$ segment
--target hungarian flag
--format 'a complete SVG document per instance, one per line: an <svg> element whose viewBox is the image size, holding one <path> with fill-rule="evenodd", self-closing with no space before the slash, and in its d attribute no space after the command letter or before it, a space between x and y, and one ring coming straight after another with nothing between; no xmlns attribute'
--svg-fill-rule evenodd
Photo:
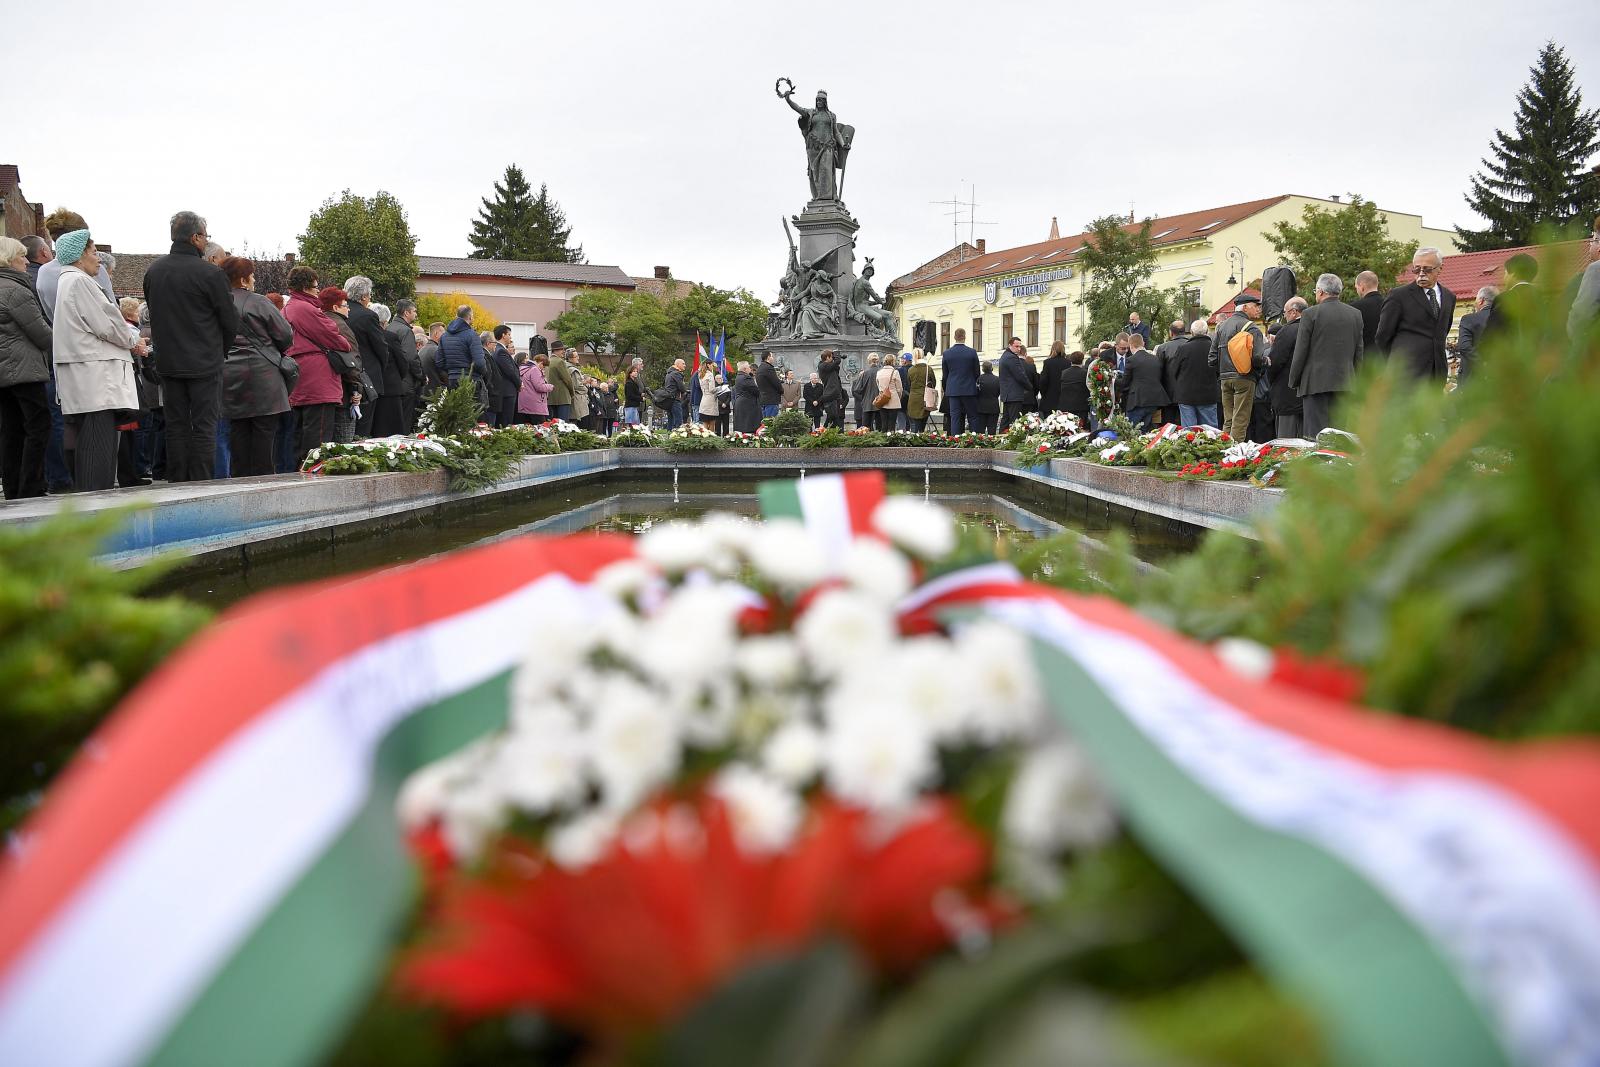
<svg viewBox="0 0 1600 1067"><path fill-rule="evenodd" d="M695 350L690 387L690 410L686 415L686 419L690 421L698 421L699 417L698 413L702 394L700 383L700 369L702 361L707 358L707 351L697 329L695 337Z"/></svg>

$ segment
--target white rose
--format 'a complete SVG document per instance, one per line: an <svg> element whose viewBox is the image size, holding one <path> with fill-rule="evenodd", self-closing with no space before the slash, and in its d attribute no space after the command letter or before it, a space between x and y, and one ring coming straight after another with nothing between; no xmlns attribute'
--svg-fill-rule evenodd
<svg viewBox="0 0 1600 1067"><path fill-rule="evenodd" d="M552 829L546 840L547 849L553 861L564 869L579 870L600 860L616 840L618 829L618 818L610 812L595 810L578 816Z"/></svg>
<svg viewBox="0 0 1600 1067"><path fill-rule="evenodd" d="M893 543L922 559L937 560L949 554L955 547L955 529L953 517L943 508L909 496L890 496L879 504L872 516L873 526Z"/></svg>
<svg viewBox="0 0 1600 1067"><path fill-rule="evenodd" d="M802 659L800 649L793 639L785 635L757 635L744 638L734 647L733 662L735 670L745 679L753 685L779 687L791 685L801 679Z"/></svg>
<svg viewBox="0 0 1600 1067"><path fill-rule="evenodd" d="M749 548L751 565L758 576L785 593L793 594L803 591L821 582L830 572L823 548L799 521L791 519L774 519L761 524L757 529Z"/></svg>
<svg viewBox="0 0 1600 1067"><path fill-rule="evenodd" d="M901 704L886 704L856 709L852 714L836 716L824 740L824 772L830 790L841 799L874 812L901 812L914 802L921 787L934 781L938 769L932 739L924 722L909 708Z"/></svg>
<svg viewBox="0 0 1600 1067"><path fill-rule="evenodd" d="M1001 824L1004 836L1013 844L1030 851L1052 854L1069 849L1094 847L1109 840L1117 828L1114 808L1085 754L1074 744L1062 739L1034 749L1025 756L1008 791Z"/></svg>
<svg viewBox="0 0 1600 1067"><path fill-rule="evenodd" d="M602 791L603 802L609 810L622 811L632 807L677 772L681 758L678 711L669 703L664 703L658 695L624 675L609 675L592 714L592 724L588 733L591 765Z"/></svg>
<svg viewBox="0 0 1600 1067"><path fill-rule="evenodd" d="M896 638L897 626L888 606L859 592L844 590L827 590L815 599L796 623L795 634L802 651L822 676L832 678L845 674L853 666L868 662L884 653Z"/></svg>
<svg viewBox="0 0 1600 1067"><path fill-rule="evenodd" d="M910 563L902 553L880 541L865 537L855 539L846 551L842 566L842 574L847 584L877 599L893 603L897 601L911 589L913 577Z"/></svg>
<svg viewBox="0 0 1600 1067"><path fill-rule="evenodd" d="M654 564L669 575L678 575L696 567L704 566L708 559L709 542L694 525L679 520L654 524L637 537L636 550L640 557Z"/></svg>
<svg viewBox="0 0 1600 1067"><path fill-rule="evenodd" d="M785 784L797 788L805 787L815 778L821 767L823 751L823 736L815 727L805 721L797 720L783 724L769 737L761 751L761 762L766 771Z"/></svg>
<svg viewBox="0 0 1600 1067"><path fill-rule="evenodd" d="M729 764L718 773L711 786L711 792L722 801L729 815L736 840L742 850L749 854L766 855L782 851L792 842L802 822L804 808L795 793L754 768L741 764Z"/></svg>

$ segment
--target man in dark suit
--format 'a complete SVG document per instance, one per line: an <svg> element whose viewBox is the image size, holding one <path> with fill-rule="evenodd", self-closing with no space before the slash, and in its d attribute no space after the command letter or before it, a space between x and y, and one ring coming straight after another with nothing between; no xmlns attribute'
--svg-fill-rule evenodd
<svg viewBox="0 0 1600 1067"><path fill-rule="evenodd" d="M1269 403L1273 416L1272 435L1278 438L1297 438L1303 435L1303 403L1289 383L1293 355L1301 325L1301 318L1308 309L1308 304L1302 297L1294 296L1285 301L1284 309L1285 323L1274 337L1266 377L1270 388Z"/></svg>
<svg viewBox="0 0 1600 1067"><path fill-rule="evenodd" d="M1416 280L1391 290L1384 302L1375 339L1376 349L1387 354L1391 361L1398 360L1413 379L1442 385L1447 373L1445 342L1452 323L1456 296L1437 282L1442 259L1437 248L1421 248L1414 254L1411 271Z"/></svg>
<svg viewBox="0 0 1600 1067"><path fill-rule="evenodd" d="M1172 402L1162 382L1161 367L1154 354L1145 349L1143 334L1133 332L1130 336L1130 350L1125 360L1121 378L1125 409L1130 420L1141 430L1148 428L1154 413Z"/></svg>
<svg viewBox="0 0 1600 1067"><path fill-rule="evenodd" d="M1143 337L1147 349L1151 342L1151 336L1150 325L1142 323L1140 314L1132 311L1128 318L1128 324L1124 332L1131 334L1138 334Z"/></svg>
<svg viewBox="0 0 1600 1067"><path fill-rule="evenodd" d="M985 362L976 383L977 393L974 400L973 424L968 427L969 431L990 434L996 433L1001 409L1001 382L994 372L992 363Z"/></svg>
<svg viewBox="0 0 1600 1067"><path fill-rule="evenodd" d="M402 384L405 371L391 356L389 343L376 312L372 310L373 284L369 277L357 275L346 280L344 288L349 297L348 325L355 336L363 369L379 393L375 403L362 405L362 414L355 425L358 437L387 436L406 432L401 426L403 406Z"/></svg>
<svg viewBox="0 0 1600 1067"><path fill-rule="evenodd" d="M1357 298L1352 305L1361 313L1363 320L1363 339L1364 349L1369 352L1376 351L1374 347L1376 333L1381 315L1383 296L1378 292L1379 278L1373 271L1367 270L1359 273L1355 280Z"/></svg>
<svg viewBox="0 0 1600 1067"><path fill-rule="evenodd" d="M1081 429L1087 430L1090 424L1089 399L1087 376L1083 353L1079 352L1068 358L1069 362L1063 369L1058 379L1055 395L1049 399L1050 410L1070 413L1078 417Z"/></svg>
<svg viewBox="0 0 1600 1067"><path fill-rule="evenodd" d="M1174 320L1168 327L1168 339L1154 349L1154 354L1160 368L1163 387L1173 399L1173 410L1165 414L1167 421L1177 421L1178 417L1173 362L1178 352L1189 339L1187 327L1182 320Z"/></svg>
<svg viewBox="0 0 1600 1067"><path fill-rule="evenodd" d="M1358 310L1341 302L1342 283L1336 274L1320 275L1316 284L1317 304L1302 313L1289 372L1289 383L1303 403L1302 434L1311 439L1331 424L1331 410L1341 394L1348 391L1364 356L1362 337L1363 321Z"/></svg>
<svg viewBox="0 0 1600 1067"><path fill-rule="evenodd" d="M774 363L774 354L770 351L764 353L756 368L755 377L759 392L759 402L763 419L777 415L782 401L783 388Z"/></svg>
<svg viewBox="0 0 1600 1067"><path fill-rule="evenodd" d="M1012 337L1001 357L999 367L1000 388L1003 411L998 428L1002 433L1022 414L1028 410L1037 392L1037 386L1029 374L1031 362L1026 355L1026 349L1019 337Z"/></svg>
<svg viewBox="0 0 1600 1067"><path fill-rule="evenodd" d="M1518 253L1507 260L1503 268L1503 288L1490 307L1488 317L1476 339L1479 345L1490 338L1499 337L1503 345L1506 338L1501 335L1531 328L1538 317L1537 291L1532 283L1538 274L1539 264L1533 256L1526 253Z"/></svg>
<svg viewBox="0 0 1600 1067"><path fill-rule="evenodd" d="M942 363L946 394L950 403L950 433L955 434L977 429L979 421L976 403L978 397L979 361L976 351L965 344L965 329L957 328L954 332L955 343L942 354Z"/></svg>
<svg viewBox="0 0 1600 1067"><path fill-rule="evenodd" d="M1471 374L1475 364L1478 344L1482 337L1497 291L1493 286L1485 286L1478 291L1473 311L1462 317L1458 326L1457 352L1459 359L1457 378L1458 384L1464 383Z"/></svg>

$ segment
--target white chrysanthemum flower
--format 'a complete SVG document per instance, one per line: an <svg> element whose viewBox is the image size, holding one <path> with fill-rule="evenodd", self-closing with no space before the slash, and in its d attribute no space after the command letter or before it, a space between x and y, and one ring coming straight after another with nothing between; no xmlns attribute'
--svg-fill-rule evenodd
<svg viewBox="0 0 1600 1067"><path fill-rule="evenodd" d="M731 763L719 772L710 787L711 793L722 801L728 813L736 841L744 852L756 855L768 855L785 849L793 840L802 822L804 807L793 791L752 767Z"/></svg>
<svg viewBox="0 0 1600 1067"><path fill-rule="evenodd" d="M1266 680L1274 669L1275 653L1263 644L1244 638L1230 637L1217 640L1211 648L1221 661L1236 673L1246 678L1257 681Z"/></svg>
<svg viewBox="0 0 1600 1067"><path fill-rule="evenodd" d="M654 525L639 535L636 541L636 551L640 557L653 563L666 573L676 575L708 563L710 543L695 525L681 521L670 521Z"/></svg>
<svg viewBox="0 0 1600 1067"><path fill-rule="evenodd" d="M571 618L535 617L526 647L526 652L513 677L511 691L512 704L533 703L544 698L569 675L583 667L600 640L601 628L599 615L587 615Z"/></svg>
<svg viewBox="0 0 1600 1067"><path fill-rule="evenodd" d="M470 863L477 858L488 838L504 825L506 817L505 802L496 785L488 776L479 775L462 783L447 794L440 815L442 836L451 853L459 862Z"/></svg>
<svg viewBox="0 0 1600 1067"><path fill-rule="evenodd" d="M803 665L799 646L788 635L752 635L739 641L734 648L733 663L736 671L749 682L758 686L782 687L794 684L800 679Z"/></svg>
<svg viewBox="0 0 1600 1067"><path fill-rule="evenodd" d="M665 682L693 683L717 676L726 670L725 651L734 641L737 629L737 616L745 601L737 589L730 585L688 585L676 591L641 629L634 659L646 673Z"/></svg>
<svg viewBox="0 0 1600 1067"><path fill-rule="evenodd" d="M766 771L780 781L792 787L803 788L813 780L821 769L823 750L823 736L813 725L801 719L782 724L768 739L761 750L761 762Z"/></svg>
<svg viewBox="0 0 1600 1067"><path fill-rule="evenodd" d="M753 569L761 579L787 593L799 593L821 582L829 573L828 561L822 547L814 536L799 521L792 519L776 519L761 523L749 545L749 558Z"/></svg>
<svg viewBox="0 0 1600 1067"><path fill-rule="evenodd" d="M892 542L919 558L930 560L942 559L954 549L956 541L955 523L951 514L943 508L910 496L890 496L879 504L872 516L873 526Z"/></svg>
<svg viewBox="0 0 1600 1067"><path fill-rule="evenodd" d="M857 538L851 543L843 559L842 574L847 584L877 599L889 602L896 602L911 589L913 578L911 564L901 552L882 542L871 538Z"/></svg>
<svg viewBox="0 0 1600 1067"><path fill-rule="evenodd" d="M900 700L924 721L937 742L954 741L967 731L974 711L967 681L970 676L963 668L951 669L956 662L954 644L941 637L924 637L905 641L896 648L886 674L896 680Z"/></svg>
<svg viewBox="0 0 1600 1067"><path fill-rule="evenodd" d="M1082 749L1063 738L1030 751L1023 760L1008 791L1001 823L1003 834L1013 844L1030 851L1052 854L1071 849L1089 848L1106 843L1116 831L1116 818L1112 803Z"/></svg>
<svg viewBox="0 0 1600 1067"><path fill-rule="evenodd" d="M828 590L818 596L799 619L795 627L796 638L806 657L823 677L838 678L854 666L867 662L884 654L896 637L896 624L888 606L861 593L847 590Z"/></svg>
<svg viewBox="0 0 1600 1067"><path fill-rule="evenodd" d="M501 744L496 754L493 769L502 793L515 806L528 814L541 815L575 805L583 799L587 789L586 746L574 716L567 714L549 715L539 722L525 722Z"/></svg>
<svg viewBox="0 0 1600 1067"><path fill-rule="evenodd" d="M553 861L563 869L578 870L591 865L601 859L616 840L618 831L618 820L615 814L600 810L592 810L567 821L551 830L546 840L547 849Z"/></svg>
<svg viewBox="0 0 1600 1067"><path fill-rule="evenodd" d="M716 573L726 576L736 574L744 557L748 555L757 527L752 521L725 512L713 512L704 516L699 523L700 534L707 543L707 554L710 566Z"/></svg>
<svg viewBox="0 0 1600 1067"><path fill-rule="evenodd" d="M682 733L686 742L698 748L709 749L719 748L729 743L733 735L738 709L738 693L732 680L724 676L715 676L685 690L668 686L668 700L672 706L682 709Z"/></svg>
<svg viewBox="0 0 1600 1067"><path fill-rule="evenodd" d="M899 812L913 803L921 787L933 782L937 771L934 747L926 724L904 704L884 704L856 709L850 714L835 716L824 742L824 771L830 790L843 800L876 812Z"/></svg>
<svg viewBox="0 0 1600 1067"><path fill-rule="evenodd" d="M965 672L974 709L970 725L975 736L984 741L993 742L1027 735L1037 728L1043 714L1043 694L1032 652L1026 639L1017 631L1002 623L991 620L978 620L963 628L957 636L955 656Z"/></svg>
<svg viewBox="0 0 1600 1067"><path fill-rule="evenodd" d="M614 812L629 809L677 772L681 758L678 711L668 702L663 702L658 695L622 674L608 675L595 707L588 737L591 766L601 787L603 804Z"/></svg>
<svg viewBox="0 0 1600 1067"><path fill-rule="evenodd" d="M592 581L595 588L609 596L620 600L640 597L648 587L660 580L656 568L642 559L633 558L620 560L605 567L596 573Z"/></svg>

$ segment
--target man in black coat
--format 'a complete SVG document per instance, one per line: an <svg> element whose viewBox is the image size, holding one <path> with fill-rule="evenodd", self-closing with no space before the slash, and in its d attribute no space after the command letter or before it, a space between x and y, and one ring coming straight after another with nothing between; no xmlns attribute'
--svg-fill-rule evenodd
<svg viewBox="0 0 1600 1067"><path fill-rule="evenodd" d="M1309 306L1303 298L1296 296L1285 302L1284 314L1287 321L1275 336L1270 354L1271 361L1266 373L1270 391L1270 405L1275 417L1273 429L1277 438L1297 438L1302 436L1303 402L1289 382L1297 338L1301 329L1300 321Z"/></svg>
<svg viewBox="0 0 1600 1067"><path fill-rule="evenodd" d="M391 359L399 362L405 373L402 385L401 419L404 433L409 433L414 424L416 401L425 388L425 374L419 355L417 338L413 328L418 316L415 301L401 298L396 304L392 318L384 329L389 342Z"/></svg>
<svg viewBox="0 0 1600 1067"><path fill-rule="evenodd" d="M994 372L992 362L984 362L976 383L977 392L973 400L972 419L965 432L996 434L1001 408L1001 382ZM958 429L955 433L964 432Z"/></svg>
<svg viewBox="0 0 1600 1067"><path fill-rule="evenodd" d="M1355 280L1355 288L1358 296L1351 306L1355 307L1363 317L1363 347L1366 352L1376 352L1375 339L1384 300L1382 295L1378 292L1379 278L1372 270L1359 272Z"/></svg>
<svg viewBox="0 0 1600 1067"><path fill-rule="evenodd" d="M841 363L836 353L830 349L825 349L820 353L817 372L822 384L822 389L820 399L825 420L828 426L842 429L844 424L843 410L844 404L844 393L840 378Z"/></svg>
<svg viewBox="0 0 1600 1067"><path fill-rule="evenodd" d="M1039 380L1039 397L1038 410L1044 415L1060 409L1056 407L1059 391L1059 382L1061 375L1070 362L1063 343L1058 341L1052 347L1051 352L1043 362Z"/></svg>
<svg viewBox="0 0 1600 1067"><path fill-rule="evenodd" d="M1030 409L1036 395L1037 387L1029 373L1031 362L1026 356L1026 349L1019 337L1011 337L1000 361L999 368L1000 396L1003 407L998 429L1002 433L1022 414Z"/></svg>
<svg viewBox="0 0 1600 1067"><path fill-rule="evenodd" d="M1154 349L1154 354L1161 371L1162 384L1169 396L1174 398L1171 405L1174 410L1165 413L1167 421L1176 421L1178 417L1173 370L1173 362L1178 352L1188 340L1188 332L1185 323L1180 320L1175 320L1168 325L1168 339Z"/></svg>
<svg viewBox="0 0 1600 1067"><path fill-rule="evenodd" d="M1207 319L1200 318L1191 323L1188 337L1174 353L1169 366L1172 385L1169 392L1178 410L1178 421L1186 426L1203 425L1221 428L1219 372L1209 364L1211 341Z"/></svg>
<svg viewBox="0 0 1600 1067"><path fill-rule="evenodd" d="M1491 337L1500 337L1500 345L1505 343L1505 334L1530 329L1538 318L1537 290L1532 283L1538 275L1539 263L1534 257L1526 253L1518 253L1507 260L1503 268L1503 287L1491 304L1487 318L1476 340L1479 347Z"/></svg>
<svg viewBox="0 0 1600 1067"><path fill-rule="evenodd" d="M1051 410L1066 412L1077 416L1082 429L1087 430L1090 424L1089 411L1089 395L1087 381L1087 369L1083 364L1083 353L1074 353L1062 370L1056 385L1056 392L1049 402Z"/></svg>
<svg viewBox="0 0 1600 1067"><path fill-rule="evenodd" d="M1291 360L1289 384L1303 401L1302 435L1313 439L1331 423L1331 411L1343 393L1348 391L1365 354L1362 336L1363 323L1357 310L1341 302L1342 282L1336 275L1324 274L1319 277L1316 286L1317 303L1302 314Z"/></svg>
<svg viewBox="0 0 1600 1067"><path fill-rule="evenodd" d="M764 352L756 368L755 376L762 419L777 416L782 400L782 383L776 370L774 353Z"/></svg>
<svg viewBox="0 0 1600 1067"><path fill-rule="evenodd" d="M1156 411L1171 403L1171 399L1163 385L1160 364L1154 354L1145 349L1143 334L1133 332L1130 336L1130 350L1125 360L1121 379L1128 418L1141 430L1148 428Z"/></svg>
<svg viewBox="0 0 1600 1067"><path fill-rule="evenodd" d="M955 343L942 354L942 366L945 382L945 395L949 402L948 432L955 434L977 430L981 421L976 404L979 393L979 360L976 352L965 344L965 329L957 328L954 332Z"/></svg>
<svg viewBox="0 0 1600 1067"><path fill-rule="evenodd" d="M1375 339L1376 350L1386 353L1391 361L1398 360L1413 379L1442 385L1447 373L1445 346L1447 334L1452 324L1456 296L1436 282L1443 258L1436 248L1420 248L1414 256L1411 270L1416 280L1391 290L1384 302Z"/></svg>
<svg viewBox="0 0 1600 1067"><path fill-rule="evenodd" d="M821 428L823 424L824 411L822 401L822 382L818 373L814 372L810 375L810 379L803 387L802 394L806 413L811 420L814 428Z"/></svg>
<svg viewBox="0 0 1600 1067"><path fill-rule="evenodd" d="M492 392L496 399L496 425L503 427L515 424L517 402L521 386L520 372L515 360L509 349L511 330L509 326L501 323L493 332L494 342L489 352L495 376L495 387Z"/></svg>
<svg viewBox="0 0 1600 1067"><path fill-rule="evenodd" d="M377 314L370 307L373 297L373 284L370 278L358 275L347 279L343 287L349 298L348 324L356 339L364 370L379 394L375 403L364 406L355 428L358 437L388 436L405 432L402 426L404 368L391 355L389 343Z"/></svg>
<svg viewBox="0 0 1600 1067"><path fill-rule="evenodd" d="M1463 316L1458 325L1457 353L1459 360L1457 383L1465 383L1475 367L1478 345L1483 335L1497 291L1494 287L1486 286L1478 290L1473 311Z"/></svg>
<svg viewBox="0 0 1600 1067"><path fill-rule="evenodd" d="M226 353L241 325L224 272L204 260L203 251L209 242L206 221L193 212L183 211L173 215L170 226L172 244L169 254L152 263L144 276L144 290L151 317L151 334L157 372L163 381L167 481L176 482L212 479L215 470L216 434L221 398L221 374Z"/></svg>

